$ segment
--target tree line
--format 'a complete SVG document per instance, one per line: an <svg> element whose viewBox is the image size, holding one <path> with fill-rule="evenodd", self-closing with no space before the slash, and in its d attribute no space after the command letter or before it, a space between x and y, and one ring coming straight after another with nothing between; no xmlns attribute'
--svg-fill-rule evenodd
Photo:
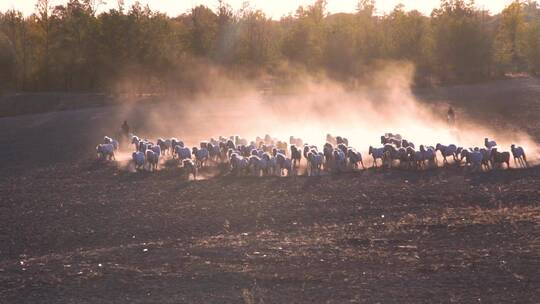
<svg viewBox="0 0 540 304"><path fill-rule="evenodd" d="M417 11L406 11L402 4L386 15L375 15L375 0L360 0L354 13L327 14L325 0L317 0L311 5L298 7L296 13L274 20L247 5L236 11L224 1L219 1L215 8L200 5L181 15L172 17L137 3L128 8L119 0L117 8L97 13L96 0L69 0L65 5L51 6L48 0L38 0L33 14L25 17L20 11L10 10L0 13L0 91L109 91L121 88L142 92L198 91L202 80L214 67L231 74L251 78L264 77L277 80L290 80L303 74L320 75L346 82L371 74L378 64L387 60L412 62L416 68L416 85L438 83L467 83L498 77L510 72L540 73L540 8L535 1L514 1L497 16L476 8L473 1L455 0L442 0L439 7L426 16Z"/></svg>

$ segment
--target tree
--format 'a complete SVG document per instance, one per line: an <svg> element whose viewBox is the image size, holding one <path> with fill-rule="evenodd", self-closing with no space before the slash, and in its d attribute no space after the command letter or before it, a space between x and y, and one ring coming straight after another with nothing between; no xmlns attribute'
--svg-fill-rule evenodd
<svg viewBox="0 0 540 304"><path fill-rule="evenodd" d="M327 15L326 10L326 0L317 0L314 4L305 8L301 6L296 10L296 19L292 23L292 27L284 39L283 52L290 60L301 63L310 68L318 67L322 61L325 38L324 19Z"/></svg>
<svg viewBox="0 0 540 304"><path fill-rule="evenodd" d="M4 14L0 14L0 29L6 36L9 41L5 44L9 44L15 53L15 66L11 68L12 76L8 81L12 83L17 89L27 89L27 63L28 51L27 51L29 42L28 40L27 27L26 22L21 12L10 10Z"/></svg>
<svg viewBox="0 0 540 304"><path fill-rule="evenodd" d="M529 26L525 34L525 42L524 53L528 66L529 71L536 75L540 75L540 19Z"/></svg>
<svg viewBox="0 0 540 304"><path fill-rule="evenodd" d="M277 58L278 47L276 43L276 33L274 30L272 22L262 11L258 10L244 9L239 22L239 38L237 46L236 62L250 65L253 67L261 68L269 64Z"/></svg>
<svg viewBox="0 0 540 304"><path fill-rule="evenodd" d="M523 70L524 58L523 53L525 29L525 24L522 3L518 0L516 0L504 9L501 14L501 20L498 29L495 42L496 52L496 62L505 70L518 71Z"/></svg>
<svg viewBox="0 0 540 304"><path fill-rule="evenodd" d="M48 0L38 0L36 6L36 19L39 25L40 34L42 41L43 47L42 64L43 66L42 71L42 75L43 89L49 89L49 85L50 55L51 25L50 18L52 8Z"/></svg>
<svg viewBox="0 0 540 304"><path fill-rule="evenodd" d="M324 52L324 56L325 66L329 72L331 74L336 77L345 79L352 75L355 75L356 63L362 59L357 52L358 29L356 16L351 14L337 14L328 17L326 24L327 30L327 34Z"/></svg>
<svg viewBox="0 0 540 304"><path fill-rule="evenodd" d="M101 41L99 54L99 59L101 63L100 69L102 82L101 86L106 87L110 86L116 80L120 79L125 71L125 67L129 64L130 54L131 53L130 46L132 42L130 30L127 17L123 12L123 6L103 13L98 16L98 23L100 27L99 34L99 41Z"/></svg>
<svg viewBox="0 0 540 304"><path fill-rule="evenodd" d="M429 33L427 19L417 11L405 12L403 6L399 5L389 15L384 18L385 23L384 28L387 33L386 41L388 55L392 58L402 60L409 60L418 64L425 59L425 48L427 44L426 40Z"/></svg>
<svg viewBox="0 0 540 304"><path fill-rule="evenodd" d="M325 0L313 0L311 5L297 7L296 12L275 21L246 4L237 12L223 0L218 0L217 7L198 6L183 15L170 17L137 2L125 9L123 0L117 0L118 8L95 15L103 0L64 0L65 4L51 7L50 0L36 0L35 14L25 17L19 12L10 10L0 14L0 28L3 75L12 75L4 82L21 91L50 90L116 90L123 87L125 92L195 92L207 87L200 79L209 71L221 70L250 77L260 74L297 76L307 72L313 75L323 74L345 82L370 74L379 61L409 61L416 66L416 80L440 79L443 83L478 81L509 71L528 71L540 73L540 11L536 1L514 1L501 14L493 16L476 8L471 0L443 0L430 16L425 16L416 11L408 11L400 4L387 15L380 16L375 14L375 0L359 0L355 13L328 14Z"/></svg>
<svg viewBox="0 0 540 304"><path fill-rule="evenodd" d="M216 14L206 6L201 5L192 9L191 14L192 25L191 42L192 49L194 53L200 56L205 56L210 57L215 51L218 26L218 18Z"/></svg>
<svg viewBox="0 0 540 304"><path fill-rule="evenodd" d="M238 26L237 21L231 6L222 0L219 0L219 3L217 11L217 32L215 58L218 62L225 64L229 64L233 61L235 49L238 37Z"/></svg>
<svg viewBox="0 0 540 304"><path fill-rule="evenodd" d="M98 24L94 12L93 2L86 0L82 1L76 0L69 0L66 6L58 6L54 8L55 35L56 39L55 50L55 64L56 72L62 81L59 85L65 90L85 90L97 87L98 81L97 66L99 37L98 36Z"/></svg>
<svg viewBox="0 0 540 304"><path fill-rule="evenodd" d="M14 83L13 75L14 73L16 62L16 57L13 45L6 35L0 32L0 94L5 90L9 89Z"/></svg>
<svg viewBox="0 0 540 304"><path fill-rule="evenodd" d="M378 18L374 15L375 11L375 0L360 0L357 6L356 19L356 27L357 27L355 43L357 61L354 68L357 75L361 75L369 73L370 66L376 60L382 57L382 47L383 35L382 31L378 28L379 22Z"/></svg>
<svg viewBox="0 0 540 304"><path fill-rule="evenodd" d="M487 26L487 13L483 11L479 11L475 9L473 1L466 2L461 0L443 0L440 7L432 12L431 19L431 24L433 32L434 46L434 68L435 72L443 81L460 82L474 81L487 78L491 74L492 52L492 41L490 33Z"/></svg>

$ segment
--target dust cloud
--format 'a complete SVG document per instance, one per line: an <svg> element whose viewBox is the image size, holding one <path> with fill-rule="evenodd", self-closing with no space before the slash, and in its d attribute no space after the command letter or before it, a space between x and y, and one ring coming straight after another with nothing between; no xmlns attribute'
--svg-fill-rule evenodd
<svg viewBox="0 0 540 304"><path fill-rule="evenodd" d="M494 129L486 126L480 121L458 119L456 126L450 128L446 121L446 106L439 103L423 103L418 101L412 92L414 68L411 64L398 62L381 65L371 78L356 82L353 88L321 76L317 78L304 77L290 81L287 93L264 94L255 81L233 79L214 71L205 81L216 85L206 85L207 91L188 101L160 103L145 106L136 134L154 140L159 137L177 137L192 146L203 140L224 136L239 135L250 140L269 134L278 139L288 141L289 136L299 137L309 144L321 145L325 142L326 134L339 135L349 139L349 144L364 153L366 159L369 146L381 146L380 136L386 133L400 134L406 139L414 142L417 147L421 144L429 146L455 144L462 147L483 147L485 137L496 140L501 151L509 151L511 143L524 147L533 162L540 154L539 147L528 134L502 126Z"/></svg>

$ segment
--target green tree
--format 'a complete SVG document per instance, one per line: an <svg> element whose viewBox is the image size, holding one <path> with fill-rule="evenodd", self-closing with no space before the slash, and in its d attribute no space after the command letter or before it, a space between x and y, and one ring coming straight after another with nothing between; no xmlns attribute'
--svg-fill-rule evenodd
<svg viewBox="0 0 540 304"><path fill-rule="evenodd" d="M51 32L51 26L50 17L52 10L49 0L38 0L36 6L36 20L39 25L39 32L41 48L42 57L41 62L42 67L41 72L42 76L41 77L42 89L46 90L50 88L49 84L50 74L50 54Z"/></svg>
<svg viewBox="0 0 540 304"><path fill-rule="evenodd" d="M8 40L5 44L9 44L15 54L15 66L11 69L12 74L11 78L7 81L11 83L15 88L24 90L27 89L27 69L28 45L29 45L26 21L21 12L10 10L4 14L0 14L0 29L6 36Z"/></svg>
<svg viewBox="0 0 540 304"><path fill-rule="evenodd" d="M194 55L210 57L215 54L214 53L216 46L216 42L218 27L218 17L212 10L205 6L201 5L192 9L191 14L192 27L191 30L191 44Z"/></svg>
<svg viewBox="0 0 540 304"><path fill-rule="evenodd" d="M528 66L529 71L536 75L540 75L540 19L529 26L525 34L525 42L524 53Z"/></svg>
<svg viewBox="0 0 540 304"><path fill-rule="evenodd" d="M350 76L354 76L356 71L356 64L360 58L357 52L357 43L358 35L357 16L350 14L336 14L328 17L326 21L327 25L327 34L324 52L324 56L325 66L332 76L345 79Z"/></svg>
<svg viewBox="0 0 540 304"><path fill-rule="evenodd" d="M392 58L402 60L409 60L419 65L425 59L426 47L428 44L427 40L429 35L428 26L428 19L417 11L405 12L403 5L398 5L389 15L384 18L385 23L383 28L387 31L386 40L387 54Z"/></svg>
<svg viewBox="0 0 540 304"><path fill-rule="evenodd" d="M514 1L501 14L493 16L477 9L472 1L456 0L443 0L430 16L425 16L416 11L407 11L400 4L386 16L375 15L375 0L359 0L356 13L327 14L325 0L313 0L311 5L299 7L294 15L285 16L278 21L271 20L265 14L246 5L236 13L224 0L219 0L215 10L200 5L181 15L172 18L137 2L125 10L123 0L118 0L118 8L95 15L102 0L64 0L65 4L51 7L49 0L37 0L35 14L25 17L19 12L10 10L0 14L0 32L2 36L2 67L3 83L23 91L48 90L115 90L122 88L129 92L194 92L208 86L199 81L215 65L228 72L252 76L262 72L283 76L289 80L303 73L322 74L347 82L370 73L380 60L402 60L411 62L416 66L417 78L430 80L434 77L445 82L467 82L486 79L497 73L528 70L536 74L540 69L540 11L535 1Z"/></svg>
<svg viewBox="0 0 540 304"><path fill-rule="evenodd" d="M240 36L237 45L237 62L250 65L259 68L267 65L277 59L277 50L278 46L276 42L276 32L271 21L262 11L258 10L244 9L241 17L239 21L239 30Z"/></svg>
<svg viewBox="0 0 540 304"><path fill-rule="evenodd" d="M128 22L127 16L123 13L124 9L122 5L117 9L113 9L98 16L98 21L100 28L99 32L100 48L98 55L101 63L100 72L103 87L107 87L115 81L123 76L124 69L128 62L129 57L132 50L129 49L131 40L127 33L129 33Z"/></svg>
<svg viewBox="0 0 540 304"><path fill-rule="evenodd" d="M355 43L357 61L354 67L356 75L362 76L370 72L371 66L374 61L382 57L383 34L379 27L381 21L374 15L375 11L375 0L360 0L357 5L356 18L356 27L357 27Z"/></svg>
<svg viewBox="0 0 540 304"><path fill-rule="evenodd" d="M225 64L231 64L234 58L235 48L238 38L238 24L237 19L230 5L221 0L219 0L219 3L217 11L217 32L215 56L216 61Z"/></svg>
<svg viewBox="0 0 540 304"><path fill-rule="evenodd" d="M496 37L495 44L496 51L495 54L495 58L497 62L504 70L517 71L523 70L524 56L523 57L524 39L526 28L521 1L516 0L504 9L501 14L501 18Z"/></svg>
<svg viewBox="0 0 540 304"><path fill-rule="evenodd" d="M99 60L99 29L97 19L94 13L95 9L92 2L88 0L81 1L77 0L69 0L66 6L56 6L53 12L53 26L55 38L54 48L55 52L54 61L55 73L58 77L59 81L58 86L65 90L86 90L98 87L99 81L98 68L100 64Z"/></svg>
<svg viewBox="0 0 540 304"><path fill-rule="evenodd" d="M283 48L283 53L289 60L301 63L310 68L314 68L319 67L322 61L323 52L325 40L325 27L324 20L327 15L326 10L326 0L317 0L314 4L307 7L299 7L296 12L296 19L293 20L289 19L291 23L291 28L287 31L287 35L284 39Z"/></svg>
<svg viewBox="0 0 540 304"><path fill-rule="evenodd" d="M437 76L444 81L449 81L453 82L457 81L462 82L474 81L487 78L491 74L492 54L492 40L487 21L488 16L486 12L475 9L473 1L466 2L461 0L443 0L440 7L432 12L431 19L431 24L433 32L434 46L433 52L434 56L434 70Z"/></svg>
<svg viewBox="0 0 540 304"><path fill-rule="evenodd" d="M4 91L10 88L14 85L14 72L16 64L16 57L14 47L11 42L6 35L0 32L0 94Z"/></svg>

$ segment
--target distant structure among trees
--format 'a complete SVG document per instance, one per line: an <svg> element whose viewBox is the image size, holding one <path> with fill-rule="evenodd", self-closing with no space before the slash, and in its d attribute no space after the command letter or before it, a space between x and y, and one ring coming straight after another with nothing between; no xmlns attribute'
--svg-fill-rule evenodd
<svg viewBox="0 0 540 304"><path fill-rule="evenodd" d="M26 17L19 11L10 10L0 13L0 91L108 91L120 88L137 92L159 92L179 90L198 90L198 79L207 72L202 67L218 67L233 74L289 79L304 73L327 76L344 82L371 74L377 61L402 60L412 62L416 67L416 83L420 85L432 83L463 83L484 80L511 72L540 73L540 8L535 1L515 1L497 16L475 8L472 1L445 0L427 17L416 11L407 11L399 4L391 13L381 16L375 15L375 0L359 0L357 12L328 15L325 0L318 0L306 7L299 7L294 15L284 16L278 21L270 20L263 12L245 7L236 12L222 0L216 8L197 6L188 13L173 18L137 3L127 9L120 0L119 7L97 14L94 0L68 0L65 5L51 6L48 0L37 0L35 14Z"/></svg>

